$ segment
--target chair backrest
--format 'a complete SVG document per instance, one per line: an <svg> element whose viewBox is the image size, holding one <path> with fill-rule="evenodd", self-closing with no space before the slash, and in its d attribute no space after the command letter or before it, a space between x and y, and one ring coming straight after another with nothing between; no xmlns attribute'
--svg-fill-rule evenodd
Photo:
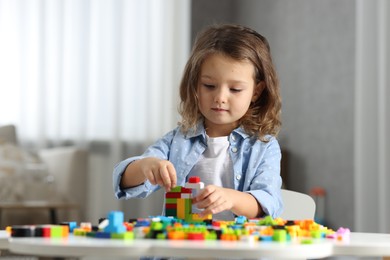
<svg viewBox="0 0 390 260"><path fill-rule="evenodd" d="M76 219L71 218L76 221L84 221L86 218L86 209L88 208L87 201L87 195L88 191L86 189L87 185L88 161L88 152L84 149L73 146L61 147L42 149L38 152L42 160L44 161L48 168L49 173L51 173L54 178L54 185L57 192L63 195L63 199L67 202L79 204L79 215L74 217L78 218ZM70 217L70 214L63 214L59 217Z"/></svg>
<svg viewBox="0 0 390 260"><path fill-rule="evenodd" d="M5 142L8 143L16 145L17 143L16 129L14 125L3 125L1 126L0 127L0 144Z"/></svg>
<svg viewBox="0 0 390 260"><path fill-rule="evenodd" d="M286 220L295 220L314 219L316 206L314 199L310 196L306 194L288 190L282 189L282 197L284 204L284 210L280 216L282 218Z"/></svg>

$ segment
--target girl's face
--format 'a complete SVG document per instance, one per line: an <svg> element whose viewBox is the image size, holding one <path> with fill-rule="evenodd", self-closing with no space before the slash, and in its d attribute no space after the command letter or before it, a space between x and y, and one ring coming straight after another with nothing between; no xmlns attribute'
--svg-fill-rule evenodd
<svg viewBox="0 0 390 260"><path fill-rule="evenodd" d="M238 120L244 116L253 100L254 102L261 93L260 85L256 86L254 79L255 72L253 64L248 61L238 61L221 54L213 54L206 58L201 67L201 72L197 88L198 102L199 109L205 119L205 126L207 134L211 137L226 136L230 134L232 130L238 127Z"/></svg>

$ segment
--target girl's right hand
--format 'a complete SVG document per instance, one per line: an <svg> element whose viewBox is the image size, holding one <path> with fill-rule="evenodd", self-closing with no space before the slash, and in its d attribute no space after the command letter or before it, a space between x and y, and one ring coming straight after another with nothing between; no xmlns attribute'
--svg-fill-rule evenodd
<svg viewBox="0 0 390 260"><path fill-rule="evenodd" d="M163 160L156 158L149 158L151 157L142 159L143 161L141 168L142 172L152 185L159 185L165 188L166 192L170 191L170 190L176 186L177 182L176 170L175 170L174 166L171 162L167 160Z"/></svg>

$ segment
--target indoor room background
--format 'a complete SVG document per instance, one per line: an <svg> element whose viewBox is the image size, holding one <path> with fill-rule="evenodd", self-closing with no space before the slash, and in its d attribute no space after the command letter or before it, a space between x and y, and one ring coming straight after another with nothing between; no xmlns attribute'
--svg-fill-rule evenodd
<svg viewBox="0 0 390 260"><path fill-rule="evenodd" d="M86 196L82 209L85 220L96 221L111 210L123 210L127 218L161 214L162 193L157 193L146 200L117 201L114 197L112 182L112 171L115 164L129 156L142 153L145 148L177 124L178 85L195 36L204 26L216 23L238 23L252 27L269 40L273 57L280 79L283 103L282 114L282 129L279 139L283 154L282 168L285 188L309 194L314 187L321 187L326 191L324 208L326 225L333 227L349 227L355 231L390 232L389 174L389 149L390 109L387 103L389 98L390 52L390 3L386 0L291 0L215 0L133 0L129 1L77 0L50 1L46 0L0 0L0 125L12 124L16 126L19 146L24 150L33 153L43 149L64 146L76 146L88 151L88 171L77 173L85 182L83 189Z"/></svg>

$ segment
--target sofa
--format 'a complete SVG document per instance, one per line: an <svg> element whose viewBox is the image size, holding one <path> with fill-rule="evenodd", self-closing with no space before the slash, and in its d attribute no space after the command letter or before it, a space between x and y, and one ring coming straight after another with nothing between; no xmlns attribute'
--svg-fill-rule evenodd
<svg viewBox="0 0 390 260"><path fill-rule="evenodd" d="M86 213L87 195L88 150L73 146L59 147L43 149L33 152L27 150L19 145L18 141L17 130L14 125L4 125L0 127L0 202L4 203L36 201L40 201L61 202L74 204L76 207L71 210L58 210L57 217L59 221L85 221ZM50 219L47 212L40 210L3 210L1 213L1 229L8 225L25 224L48 224Z"/></svg>

